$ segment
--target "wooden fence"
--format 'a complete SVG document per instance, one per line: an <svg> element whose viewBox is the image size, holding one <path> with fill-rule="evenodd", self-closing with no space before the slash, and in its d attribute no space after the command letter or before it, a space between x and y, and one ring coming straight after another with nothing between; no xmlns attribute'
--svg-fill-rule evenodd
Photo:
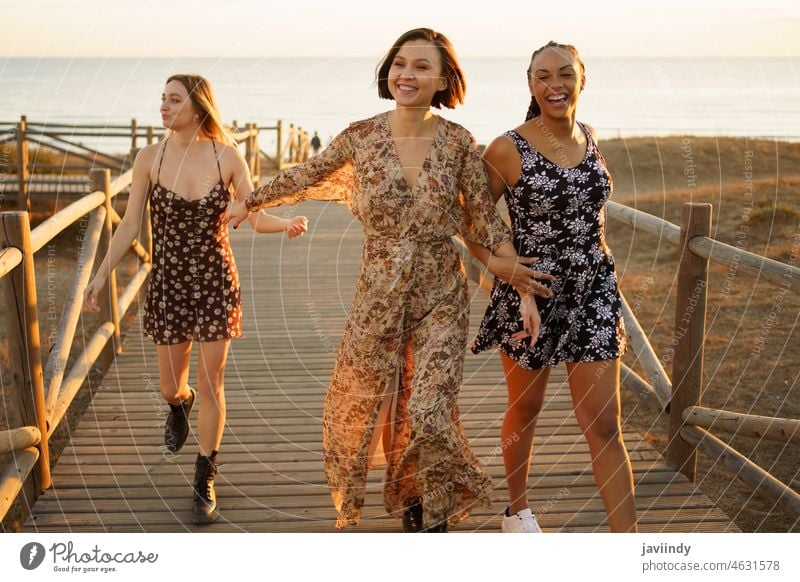
<svg viewBox="0 0 800 582"><path fill-rule="evenodd" d="M130 125L78 125L29 122L25 115L17 122L0 122L0 145L14 144L13 158L5 155L0 158L0 179L0 187L9 194L12 190L16 193L17 209L30 209L30 196L33 188L41 193L57 189L62 195L72 193L85 194L85 174L95 168L107 168L116 173L124 172L132 163L130 155L104 152L81 143L79 139L125 140L119 151L134 152L142 145L151 144L165 135L163 128L158 129L153 126L140 126L136 119L132 119ZM241 129L235 120L230 128L237 142L245 146L245 158L256 183L262 172L262 164L266 164L274 171L308 160L311 141L307 132L293 124L285 125L281 119L273 126L260 126L249 122ZM65 155L63 163L47 164L31 158L31 144L45 150ZM259 141L260 133L275 131L275 150L271 155L260 148Z"/></svg>
<svg viewBox="0 0 800 582"><path fill-rule="evenodd" d="M636 230L653 234L663 241L680 249L675 317L674 353L671 377L666 371L624 296L622 298L624 317L630 345L643 376L625 364L621 364L621 385L635 394L654 414L669 416L669 429L666 461L693 481L696 477L697 452L701 452L720 462L759 495L794 519L800 519L800 495L796 492L713 434L710 430L732 435L745 436L788 444L800 444L800 420L762 416L702 407L704 349L709 261L723 265L800 294L800 269L743 250L710 238L712 206L704 203L685 203L680 226L627 206L609 201L606 208L608 218L624 223ZM491 288L491 280L482 264L459 243L469 277L487 291Z"/></svg>

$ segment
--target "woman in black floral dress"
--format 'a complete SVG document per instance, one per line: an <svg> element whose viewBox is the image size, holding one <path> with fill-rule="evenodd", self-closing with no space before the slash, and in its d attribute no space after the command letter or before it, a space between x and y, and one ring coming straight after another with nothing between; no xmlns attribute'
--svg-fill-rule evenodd
<svg viewBox="0 0 800 582"><path fill-rule="evenodd" d="M512 223L515 247L520 256L537 257L536 269L555 276L552 298L536 297L540 325L528 335L519 325L519 295L504 282L497 280L477 337L472 347L474 353L499 346L508 384L509 402L502 430L503 451L511 501L503 520L502 531L532 533L541 531L527 502L527 481L536 419L541 409L550 368L562 362L566 363L576 416L587 439L591 453L595 478L604 502L611 531L637 531L631 465L621 436L619 392L619 359L625 349L626 340L613 257L605 242L603 208L613 186L591 127L575 121L576 103L585 83L584 66L573 46L550 43L534 52L528 72L532 100L526 123L496 139L484 153L495 198L505 195ZM496 264L491 269L503 279L502 268ZM472 249L480 259L482 250Z"/></svg>
<svg viewBox="0 0 800 582"><path fill-rule="evenodd" d="M85 304L90 311L99 311L96 301L111 270L117 265L139 231L146 203L149 198L153 235L153 260L143 318L144 334L157 344L161 394L171 407L165 428L165 450L173 454L182 448L190 431L189 416L199 392L198 435L199 453L196 460L193 512L196 523L212 523L218 516L214 484L218 452L225 423L224 372L230 340L241 336L241 305L238 275L229 240L225 217L233 189L240 198L250 190L250 177L246 162L226 136L209 82L199 75L174 75L168 79L162 97L161 113L164 126L172 131L166 140L143 148L136 157L127 209L95 278L85 289ZM305 217L286 220L263 213L251 217L251 224L257 232L288 232L290 237L302 234L307 226ZM189 367L193 340L200 345L197 391L188 385Z"/></svg>

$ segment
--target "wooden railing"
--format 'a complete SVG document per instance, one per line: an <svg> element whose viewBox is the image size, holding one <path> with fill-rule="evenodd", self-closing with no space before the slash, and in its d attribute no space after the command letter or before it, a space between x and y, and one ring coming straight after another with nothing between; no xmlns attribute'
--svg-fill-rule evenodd
<svg viewBox="0 0 800 582"><path fill-rule="evenodd" d="M119 150L136 152L141 145L148 145L163 137L166 130L149 126L141 127L135 118L129 125L106 125L34 123L22 115L19 122L0 122L0 146L11 143L15 145L13 160L4 156L0 160L0 180L0 185L15 184L18 209L30 209L31 184L50 190L68 184L82 186L85 181L82 176L94 168L108 168L116 173L130 167L132 158L115 153L107 153L80 143L79 138L115 139L129 141ZM271 169L278 170L308 160L310 144L308 133L290 123L287 129L279 119L275 126L260 126L249 122L241 129L235 120L230 128L236 142L245 145L245 157L256 185L260 182L263 161L269 164ZM30 144L65 155L65 162L58 164L44 164L38 161L31 161ZM275 154L270 155L259 147L259 136L263 131L276 132ZM70 173L78 173L75 180L64 177ZM45 173L49 175L38 176L34 173Z"/></svg>
<svg viewBox="0 0 800 582"><path fill-rule="evenodd" d="M0 213L0 283L4 288L4 304L9 350L7 374L10 382L6 412L11 428L0 432L0 454L13 454L0 480L0 521L4 518L20 492L25 489L25 502L31 507L39 494L51 486L49 440L64 419L68 409L93 367L105 370L115 355L121 352L120 323L146 281L151 268L152 241L148 211L139 237L133 241L130 250L138 259L138 267L121 295L118 291L115 271L110 272L105 293L99 299L101 320L82 352L67 371L70 352L81 313L84 292L95 264L106 254L116 225L122 220L111 205L112 199L130 186L133 172L130 168L112 181L110 168L90 169L91 192L61 210L34 228L30 229L29 212L22 210ZM84 218L90 217L51 351L46 355L41 348L34 263L36 253L51 242L58 234ZM248 123L243 130L234 129L234 139L245 146L245 154L256 185L260 179L261 162L258 144L259 127ZM137 142L134 136L130 161L134 158ZM156 134L148 129L145 134L149 142ZM28 199L23 199L21 209L27 208ZM134 126L131 131L135 137L140 130ZM27 167L22 158L19 168Z"/></svg>
<svg viewBox="0 0 800 582"><path fill-rule="evenodd" d="M89 280L95 259L104 255L110 243L112 228L111 199L131 183L132 169L111 182L109 168L91 171L92 193L71 204L31 230L28 213L24 211L0 212L3 229L0 238L0 277L5 288L6 329L9 341L8 374L10 381L8 416L22 425L0 433L0 453L13 453L13 457L0 481L0 519L5 515L31 474L33 479L25 499L30 503L50 485L49 439L62 420L73 399L94 365L105 369L120 347L119 322L129 308L146 279L151 267L149 260L142 261L122 296L118 296L115 271L110 274L106 292L100 299L102 321L69 371L65 370L80 315L84 290ZM73 280L68 292L52 350L43 366L37 307L37 291L34 270L34 255L58 234L89 214L89 220ZM147 241L146 256L150 253ZM149 221L144 228L149 232Z"/></svg>
<svg viewBox="0 0 800 582"><path fill-rule="evenodd" d="M622 296L624 319L631 347L643 376L623 363L621 367L621 384L639 397L657 415L668 415L669 427L666 457L668 463L694 481L696 477L697 451L702 452L719 461L758 494L792 518L800 519L800 495L707 430L711 429L727 434L795 444L800 444L800 420L761 416L701 407L709 262L725 265L796 293L800 293L800 269L743 250L710 238L712 209L710 204L688 203L683 205L681 227L641 211L610 201L606 205L608 218L627 224L635 230L654 234L661 241L680 248L675 319L674 353L670 378L624 296ZM491 279L483 265L469 253L461 241L454 239L462 254L468 276L486 291L491 288Z"/></svg>

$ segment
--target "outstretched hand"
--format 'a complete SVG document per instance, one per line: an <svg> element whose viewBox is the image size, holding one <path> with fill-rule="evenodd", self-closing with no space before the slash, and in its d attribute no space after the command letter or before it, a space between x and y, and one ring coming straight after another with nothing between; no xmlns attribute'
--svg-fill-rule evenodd
<svg viewBox="0 0 800 582"><path fill-rule="evenodd" d="M105 282L95 277L87 286L84 291L84 306L89 312L97 313L101 310L97 302L98 296L105 284Z"/></svg>
<svg viewBox="0 0 800 582"><path fill-rule="evenodd" d="M225 222L227 224L232 222L235 230L243 221L247 219L251 211L247 208L244 201L235 201L230 207Z"/></svg>
<svg viewBox="0 0 800 582"><path fill-rule="evenodd" d="M293 218L287 226L286 230L288 238L292 239L298 237L303 236L307 230L308 226L308 222L306 216L298 216Z"/></svg>

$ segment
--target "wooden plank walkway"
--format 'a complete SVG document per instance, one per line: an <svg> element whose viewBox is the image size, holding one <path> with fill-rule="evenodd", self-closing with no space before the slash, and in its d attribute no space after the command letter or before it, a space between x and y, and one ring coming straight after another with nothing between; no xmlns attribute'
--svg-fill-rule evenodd
<svg viewBox="0 0 800 582"><path fill-rule="evenodd" d="M321 409L328 379L351 298L361 251L361 227L342 207L311 202L302 207L310 222L308 235L294 242L275 235L256 235L247 227L232 234L245 301L245 337L232 343L226 379L228 418L222 449L217 491L222 514L217 524L201 528L207 531L311 532L334 531L335 513L326 487L321 458ZM191 483L197 446L193 434L179 455L162 454L163 424L166 408L159 396L155 349L142 335L138 323L127 332L123 355L116 360L55 468L52 488L37 503L25 529L43 532L123 531L128 532L180 532L200 529L190 524ZM539 423L530 483L531 501L545 531L607 531L603 507L592 478L588 448L575 421L562 367L552 373L546 405ZM627 429L624 435L632 460L637 487L637 501L642 532L738 531L728 518L680 474L673 472L637 432ZM478 509L454 531L498 530L507 492L498 444L505 403L505 387L501 365L497 354L469 355L459 404L466 429L477 456L485 463L496 484L494 510ZM400 531L399 520L385 516L380 493L381 470L372 473L361 525L344 531ZM472 330L476 328L485 307L486 294L473 287Z"/></svg>

